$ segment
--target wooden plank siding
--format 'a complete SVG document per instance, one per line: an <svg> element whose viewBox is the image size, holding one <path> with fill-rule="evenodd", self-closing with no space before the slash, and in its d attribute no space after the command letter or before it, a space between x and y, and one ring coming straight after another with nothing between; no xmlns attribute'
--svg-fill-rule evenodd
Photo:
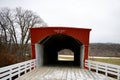
<svg viewBox="0 0 120 80"><path fill-rule="evenodd" d="M25 74L16 79L17 80L117 80L112 78L111 78L104 75L93 72L88 70L75 67L41 67L39 68L38 68L34 70L32 70L32 71Z"/></svg>

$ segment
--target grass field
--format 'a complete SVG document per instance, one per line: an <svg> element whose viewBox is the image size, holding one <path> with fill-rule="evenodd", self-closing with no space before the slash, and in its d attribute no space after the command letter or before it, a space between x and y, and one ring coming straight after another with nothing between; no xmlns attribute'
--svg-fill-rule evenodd
<svg viewBox="0 0 120 80"><path fill-rule="evenodd" d="M74 61L74 56L70 55L58 55L58 60L63 61Z"/></svg>
<svg viewBox="0 0 120 80"><path fill-rule="evenodd" d="M96 61L103 62L111 64L120 65L120 57L89 57L90 60ZM74 56L68 55L58 55L58 60L63 61L74 61Z"/></svg>
<svg viewBox="0 0 120 80"><path fill-rule="evenodd" d="M117 58L113 57L115 58L110 57L104 58L106 57L102 57L98 58L94 57L92 58L93 57L89 58L90 60L102 62L113 64L118 65L120 65L120 58Z"/></svg>

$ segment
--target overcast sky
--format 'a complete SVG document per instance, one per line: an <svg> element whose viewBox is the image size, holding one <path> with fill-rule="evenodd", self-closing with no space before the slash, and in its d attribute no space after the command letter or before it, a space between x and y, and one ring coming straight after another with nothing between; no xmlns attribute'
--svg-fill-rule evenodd
<svg viewBox="0 0 120 80"><path fill-rule="evenodd" d="M49 26L65 26L72 27L87 28L91 28L92 30L90 36L90 42L102 42L106 43L110 42L115 43L120 43L120 0L0 0L0 8L6 7L13 8L18 7L22 7L23 9L27 9L32 10L32 11L37 13Z"/></svg>

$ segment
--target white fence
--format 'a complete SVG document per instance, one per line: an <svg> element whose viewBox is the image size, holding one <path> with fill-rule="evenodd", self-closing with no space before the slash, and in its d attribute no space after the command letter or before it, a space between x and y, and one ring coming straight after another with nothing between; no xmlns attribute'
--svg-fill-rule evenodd
<svg viewBox="0 0 120 80"><path fill-rule="evenodd" d="M0 69L0 80L13 80L15 76L16 77L17 75L17 77L21 76L21 75L26 73L32 70L33 69L35 69L36 65L36 60L34 59L31 60L19 63L12 65L1 68Z"/></svg>
<svg viewBox="0 0 120 80"><path fill-rule="evenodd" d="M98 62L97 61L85 60L85 68L86 66L89 70L93 69L96 70L97 73L100 71L104 72L107 77L108 75L109 74L117 76L117 79L120 79L120 66L106 63Z"/></svg>

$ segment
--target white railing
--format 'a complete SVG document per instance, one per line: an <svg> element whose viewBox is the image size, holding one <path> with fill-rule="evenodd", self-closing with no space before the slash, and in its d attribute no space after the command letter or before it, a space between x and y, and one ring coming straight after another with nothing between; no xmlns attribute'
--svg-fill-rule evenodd
<svg viewBox="0 0 120 80"><path fill-rule="evenodd" d="M120 66L106 63L100 62L89 60L85 60L85 67L86 67L90 70L94 69L94 71L95 69L97 73L100 71L104 72L107 77L108 75L109 74L117 76L117 79L120 79Z"/></svg>
<svg viewBox="0 0 120 80"><path fill-rule="evenodd" d="M0 68L0 80L9 80L7 79L12 80L16 77L22 76L21 75L26 73L34 69L35 69L36 65L36 60L34 59L31 60L19 63L12 65Z"/></svg>

